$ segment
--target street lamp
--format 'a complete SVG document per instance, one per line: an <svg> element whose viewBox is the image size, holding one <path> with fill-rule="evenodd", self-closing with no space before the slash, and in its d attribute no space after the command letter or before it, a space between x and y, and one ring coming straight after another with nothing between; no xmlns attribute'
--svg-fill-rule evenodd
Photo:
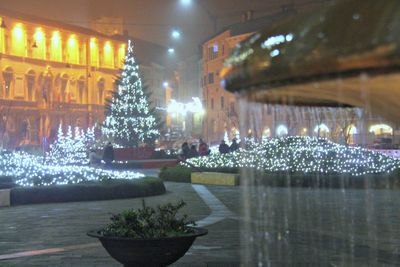
<svg viewBox="0 0 400 267"><path fill-rule="evenodd" d="M173 48L168 48L168 53L170 54L174 54L175 53L175 49Z"/></svg>
<svg viewBox="0 0 400 267"><path fill-rule="evenodd" d="M192 1L193 0L180 0L180 1L182 5L187 6L191 5Z"/></svg>
<svg viewBox="0 0 400 267"><path fill-rule="evenodd" d="M179 39L181 35L181 33L177 30L176 29L172 31L171 36L175 39Z"/></svg>
<svg viewBox="0 0 400 267"><path fill-rule="evenodd" d="M215 15L211 12L210 11L204 3L203 1L195 0L180 0L181 5L186 6L190 6L194 2L205 12L212 23L213 24L213 28L214 34L217 30L217 25L218 19L216 15Z"/></svg>

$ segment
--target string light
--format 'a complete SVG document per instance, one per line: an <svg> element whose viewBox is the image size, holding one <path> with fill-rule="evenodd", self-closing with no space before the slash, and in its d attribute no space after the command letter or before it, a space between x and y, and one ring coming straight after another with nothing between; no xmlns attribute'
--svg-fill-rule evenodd
<svg viewBox="0 0 400 267"><path fill-rule="evenodd" d="M117 171L100 169L87 166L69 165L52 165L44 164L42 158L22 152L16 152L12 153L8 152L2 152L0 155L0 176L12 176L17 184L23 187L60 185L71 184L75 184L87 181L97 181L101 179L135 179L143 177L145 176L143 174L131 171Z"/></svg>
<svg viewBox="0 0 400 267"><path fill-rule="evenodd" d="M400 168L400 160L384 155L380 153L357 147L349 147L337 144L322 138L295 136L297 137L286 137L271 139L265 139L260 143L247 141L247 149L241 149L235 152L225 154L213 153L210 155L186 160L191 164L197 167L213 168L228 167L237 168L248 167L266 171L281 171L294 172L336 174L348 174L352 176L359 176L369 174L388 173ZM190 166L182 163L183 165Z"/></svg>

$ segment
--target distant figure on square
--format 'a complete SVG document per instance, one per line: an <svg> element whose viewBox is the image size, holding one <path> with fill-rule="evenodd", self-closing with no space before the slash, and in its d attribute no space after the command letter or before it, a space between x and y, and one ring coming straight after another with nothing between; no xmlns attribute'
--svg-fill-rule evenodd
<svg viewBox="0 0 400 267"><path fill-rule="evenodd" d="M199 156L202 156L209 155L210 152L207 144L201 139L199 140L199 144L200 142L198 152Z"/></svg>
<svg viewBox="0 0 400 267"><path fill-rule="evenodd" d="M186 142L185 141L182 145L181 150L182 150L181 154L183 159L185 159L189 158L190 149L188 143Z"/></svg>
<svg viewBox="0 0 400 267"><path fill-rule="evenodd" d="M229 150L231 151L229 152L233 152L239 149L239 144L237 143L237 139L235 138L233 138L232 143Z"/></svg>
<svg viewBox="0 0 400 267"><path fill-rule="evenodd" d="M97 165L101 163L101 157L98 155L97 154L95 149L90 149L89 156L89 164L92 165Z"/></svg>
<svg viewBox="0 0 400 267"><path fill-rule="evenodd" d="M223 154L229 153L229 146L224 142L226 141L222 140L220 145L219 146L219 151L222 155Z"/></svg>
<svg viewBox="0 0 400 267"><path fill-rule="evenodd" d="M199 156L199 154L196 148L196 145L192 144L190 148L189 154L189 158L194 158Z"/></svg>
<svg viewBox="0 0 400 267"><path fill-rule="evenodd" d="M104 149L103 158L104 161L106 166L109 167L111 167L111 164L114 159L114 150L112 145L110 141L105 147Z"/></svg>

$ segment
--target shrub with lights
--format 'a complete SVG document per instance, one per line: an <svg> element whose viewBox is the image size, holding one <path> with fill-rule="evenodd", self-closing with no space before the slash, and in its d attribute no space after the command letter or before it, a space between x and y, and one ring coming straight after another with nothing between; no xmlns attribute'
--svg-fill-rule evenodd
<svg viewBox="0 0 400 267"><path fill-rule="evenodd" d="M139 67L134 58L133 45L129 40L127 55L125 59L122 75L117 82L117 89L113 94L113 98L107 102L106 109L106 118L102 130L104 135L118 145L125 147L137 147L142 143L153 144L160 134L158 129L159 123L154 110L150 108L147 94L145 93L139 73Z"/></svg>
<svg viewBox="0 0 400 267"><path fill-rule="evenodd" d="M248 167L263 171L276 172L282 171L291 172L316 173L329 174L348 174L352 176L359 176L369 174L389 173L400 168L400 160L389 157L380 153L361 148L344 146L332 142L325 139L320 139L312 137L285 137L280 138L265 140L261 143L250 143L246 149L241 149L235 152L221 155L217 153L202 157L189 159L188 162L193 165L200 168L219 168L223 167L234 168Z"/></svg>
<svg viewBox="0 0 400 267"><path fill-rule="evenodd" d="M144 177L144 175L133 171L121 171L105 170L88 166L66 165L51 165L43 164L43 159L23 152L2 152L0 155L0 176L8 176L13 177L15 184L26 187L35 186L44 186L70 184L75 184L87 181L96 181L104 179L134 179Z"/></svg>
<svg viewBox="0 0 400 267"><path fill-rule="evenodd" d="M48 153L46 153L46 163L51 164L62 165L81 164L88 164L89 160L87 154L89 142L92 137L92 130L88 129L87 134L82 130L75 126L74 136L72 133L72 127L69 125L66 135L64 135L61 124L59 127L56 141L50 145L50 149Z"/></svg>

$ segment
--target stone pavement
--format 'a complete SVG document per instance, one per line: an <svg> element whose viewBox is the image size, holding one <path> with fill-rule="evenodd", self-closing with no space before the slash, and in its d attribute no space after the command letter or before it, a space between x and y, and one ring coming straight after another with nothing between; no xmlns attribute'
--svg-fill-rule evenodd
<svg viewBox="0 0 400 267"><path fill-rule="evenodd" d="M182 199L188 203L184 210L190 217L209 230L208 236L198 238L185 256L171 266L214 267L258 266L400 266L400 193L392 190L356 190L248 187L208 186L173 183L166 183L168 194L145 198L147 205L154 205ZM141 199L49 204L19 206L0 209L0 266L20 267L69 266L106 267L120 266L117 262L110 258L97 240L87 237L85 231L98 228L107 223L111 213L116 213L127 208L136 208L141 206Z"/></svg>
<svg viewBox="0 0 400 267"><path fill-rule="evenodd" d="M86 236L87 230L99 228L108 222L110 214L119 212L128 208L137 208L141 206L141 199L122 200L48 204L19 206L0 209L0 266L41 266L85 266L89 267L100 266L120 266L117 262L110 258L97 240ZM220 218L216 221L201 223L203 226L208 225L209 234L204 237L198 238L188 253L178 262L172 266L235 266L239 259L240 249L239 232L239 225L238 220ZM182 199L188 204L184 211L189 214L191 219L198 221L208 217L212 212L195 191L190 184L166 183L167 191L166 195L145 198L146 205L155 205ZM2 256L25 256L2 260ZM20 252L29 253L33 256L26 256L22 254L12 255ZM214 256L210 257L210 250Z"/></svg>

